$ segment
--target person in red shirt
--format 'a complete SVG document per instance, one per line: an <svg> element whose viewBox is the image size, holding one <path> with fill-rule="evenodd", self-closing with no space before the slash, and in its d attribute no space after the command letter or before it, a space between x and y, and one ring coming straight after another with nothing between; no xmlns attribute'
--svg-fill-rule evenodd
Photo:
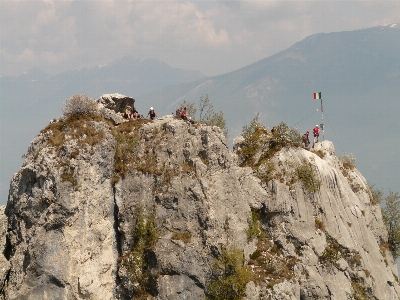
<svg viewBox="0 0 400 300"><path fill-rule="evenodd" d="M187 120L188 119L186 107L185 106L181 112L181 118L185 120Z"/></svg>
<svg viewBox="0 0 400 300"><path fill-rule="evenodd" d="M186 121L187 121L192 124L194 124L195 123L187 113L186 107L185 106L181 112L181 118Z"/></svg>
<svg viewBox="0 0 400 300"><path fill-rule="evenodd" d="M316 126L313 130L314 139L313 142L313 146L314 148L314 144L318 142L319 132L319 127L317 124Z"/></svg>

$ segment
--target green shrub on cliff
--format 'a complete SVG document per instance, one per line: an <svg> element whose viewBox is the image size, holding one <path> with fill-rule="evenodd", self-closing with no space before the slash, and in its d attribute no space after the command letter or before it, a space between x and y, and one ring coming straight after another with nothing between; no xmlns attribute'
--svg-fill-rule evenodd
<svg viewBox="0 0 400 300"><path fill-rule="evenodd" d="M262 182L267 182L272 179L275 168L273 163L270 159L279 151L284 147L301 147L301 136L296 128L292 128L283 122L282 122L271 131L259 122L257 114L250 124L243 127L242 132L243 141L240 143L240 147L237 152L241 160L241 167L247 166L253 168L255 176L261 179Z"/></svg>
<svg viewBox="0 0 400 300"><path fill-rule="evenodd" d="M342 162L344 168L347 169L353 170L355 167L356 157L351 153L343 153L342 157L340 159Z"/></svg>
<svg viewBox="0 0 400 300"><path fill-rule="evenodd" d="M388 232L388 241L389 247L395 259L400 256L400 198L399 194L389 191L389 195L384 199L384 207L382 208L383 218L385 224Z"/></svg>
<svg viewBox="0 0 400 300"><path fill-rule="evenodd" d="M260 220L260 210L251 210L251 218L248 219L248 227L247 232L248 240L252 240L254 236L255 237L259 237L261 235L262 231Z"/></svg>
<svg viewBox="0 0 400 300"><path fill-rule="evenodd" d="M370 199L372 204L375 205L382 203L384 196L384 194L383 190L380 190L376 189L374 184L368 184L368 186L370 194Z"/></svg>
<svg viewBox="0 0 400 300"><path fill-rule="evenodd" d="M238 153L242 160L241 166L257 167L262 163L258 160L257 162L257 155L260 151L260 149L267 149L269 138L271 135L267 127L263 126L258 119L258 113L255 118L251 121L249 125L244 126L242 130L242 136L244 140L241 144Z"/></svg>
<svg viewBox="0 0 400 300"><path fill-rule="evenodd" d="M389 195L385 197L383 190L376 189L374 185L370 184L369 187L371 203L374 205L378 204L381 206L384 224L385 224L388 234L388 239L387 243L383 243L381 248L385 249L388 247L392 253L393 256L396 260L400 255L400 197L399 193L395 192L389 190Z"/></svg>
<svg viewBox="0 0 400 300"><path fill-rule="evenodd" d="M240 299L244 296L246 284L252 280L252 272L250 267L244 264L245 263L243 254L243 250L237 249L236 248L229 250L222 248L222 253L220 258L214 260L213 269L213 278L207 288L208 299L221 300L233 300Z"/></svg>
<svg viewBox="0 0 400 300"><path fill-rule="evenodd" d="M301 135L298 130L297 128L289 127L286 123L282 122L279 125L274 127L272 138L269 143L270 148L275 149L278 151L284 147L300 147L302 144L302 140Z"/></svg>
<svg viewBox="0 0 400 300"><path fill-rule="evenodd" d="M151 258L151 252L155 247L159 234L154 208L152 211L146 214L142 207L135 208L136 222L135 228L132 235L133 241L132 247L125 256L120 258L123 264L131 278L131 282L135 286L134 295L140 299L152 292L152 280L149 268L149 262Z"/></svg>
<svg viewBox="0 0 400 300"><path fill-rule="evenodd" d="M303 159L299 165L295 166L295 173L297 177L303 184L306 189L310 192L314 192L318 191L322 183L317 177L317 173L314 169L314 166L309 162L305 159Z"/></svg>
<svg viewBox="0 0 400 300"><path fill-rule="evenodd" d="M243 161L241 166L246 166L257 167L264 163L284 147L300 147L302 142L300 134L296 128L289 127L286 123L282 122L271 131L269 131L267 127L261 124L258 119L258 113L257 116L251 121L249 126L244 126L242 130L242 136L244 140L241 144L238 153L241 157Z"/></svg>

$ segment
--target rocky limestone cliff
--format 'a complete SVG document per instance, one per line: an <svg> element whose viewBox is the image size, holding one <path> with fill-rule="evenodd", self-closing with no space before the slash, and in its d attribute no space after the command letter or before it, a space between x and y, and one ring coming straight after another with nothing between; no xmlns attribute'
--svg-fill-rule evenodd
<svg viewBox="0 0 400 300"><path fill-rule="evenodd" d="M313 152L299 148L285 147L271 158L271 177L267 180L259 180L250 167L239 167L240 157L228 149L226 139L220 128L189 124L170 115L154 121L140 119L125 122L98 100L100 116L71 119L62 118L43 129L30 145L21 168L12 178L8 202L0 226L4 257L0 255L1 299L193 299L218 298L217 290L228 280L232 280L231 298L240 297L247 299L399 299L400 291L395 264L389 251L384 247L387 237L379 206L372 204L369 190L365 180L356 169L346 169L334 153L333 144L327 140L318 144ZM296 167L306 164L311 167L320 185L314 192L293 175ZM223 269L227 257L233 257L238 271Z"/></svg>

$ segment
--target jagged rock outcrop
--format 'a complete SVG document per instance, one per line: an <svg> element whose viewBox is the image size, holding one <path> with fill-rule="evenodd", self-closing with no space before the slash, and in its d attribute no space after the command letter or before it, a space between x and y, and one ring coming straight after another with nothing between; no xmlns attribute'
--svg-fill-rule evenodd
<svg viewBox="0 0 400 300"><path fill-rule="evenodd" d="M116 93L114 94L104 94L96 101L101 104L106 108L109 109L118 113L124 113L125 111L126 106L130 106L133 107L136 100L132 98L127 96Z"/></svg>
<svg viewBox="0 0 400 300"><path fill-rule="evenodd" d="M4 283L1 294L4 299L128 299L139 297L162 299L203 299L214 292L223 276L217 266L227 253L242 253L245 263L240 272L231 271L231 279L244 283L243 296L247 299L351 299L359 295L375 299L398 299L400 291L395 264L388 250L382 247L387 238L379 206L372 204L365 178L355 169L346 169L334 153L334 146L328 141L317 144L313 152L298 148L283 148L271 158L271 176L267 182L256 178L251 167L239 167L240 158L228 149L226 139L219 128L187 123L171 116L152 121L141 119L118 123L109 121L114 113L101 103L102 117L64 119L49 125L32 141L20 171L13 176L6 210L7 222L5 261L0 260ZM305 164L312 169L320 187L313 192L295 175L297 168ZM250 269L253 276L241 278ZM240 148L240 138L234 147Z"/></svg>

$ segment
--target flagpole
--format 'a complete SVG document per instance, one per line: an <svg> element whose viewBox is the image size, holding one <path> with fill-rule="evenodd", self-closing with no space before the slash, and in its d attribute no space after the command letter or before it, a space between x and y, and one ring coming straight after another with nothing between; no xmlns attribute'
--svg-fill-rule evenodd
<svg viewBox="0 0 400 300"><path fill-rule="evenodd" d="M322 96L321 99L321 119L322 117L321 125L323 139L324 141L324 129L323 114L323 109L322 100Z"/></svg>
<svg viewBox="0 0 400 300"><path fill-rule="evenodd" d="M322 93L320 92L316 92L312 95L314 95L314 100L320 99L321 101L321 105L320 109L321 111L321 124L320 124L322 132L322 137L324 141L324 130L323 113L323 108L322 97Z"/></svg>

